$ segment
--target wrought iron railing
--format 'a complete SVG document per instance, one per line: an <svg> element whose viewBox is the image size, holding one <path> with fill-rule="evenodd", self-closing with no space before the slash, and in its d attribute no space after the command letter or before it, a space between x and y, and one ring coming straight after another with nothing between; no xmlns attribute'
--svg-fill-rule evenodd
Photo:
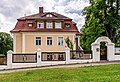
<svg viewBox="0 0 120 82"><path fill-rule="evenodd" d="M92 51L82 50L71 50L70 53L70 59L92 59Z"/></svg>
<svg viewBox="0 0 120 82"><path fill-rule="evenodd" d="M42 52L42 56L41 57L42 59L40 60L45 61L65 61L66 57L66 56L65 52Z"/></svg>
<svg viewBox="0 0 120 82"><path fill-rule="evenodd" d="M13 57L12 60L13 63L36 63L37 61L37 54L36 53L32 54L31 53L29 54L13 54L12 57Z"/></svg>

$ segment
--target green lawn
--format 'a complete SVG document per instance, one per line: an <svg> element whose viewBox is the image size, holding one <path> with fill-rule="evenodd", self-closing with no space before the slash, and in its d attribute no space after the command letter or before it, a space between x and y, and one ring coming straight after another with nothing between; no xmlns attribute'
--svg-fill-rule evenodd
<svg viewBox="0 0 120 82"><path fill-rule="evenodd" d="M0 82L120 82L120 65L103 65L99 66L93 66L83 67L67 68L58 68L42 69L26 71L17 72L4 74L0 74Z"/></svg>

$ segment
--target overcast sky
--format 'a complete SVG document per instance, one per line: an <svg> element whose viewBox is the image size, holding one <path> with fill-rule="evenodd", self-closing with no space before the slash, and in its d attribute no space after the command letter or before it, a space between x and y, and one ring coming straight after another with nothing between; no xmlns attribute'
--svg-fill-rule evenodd
<svg viewBox="0 0 120 82"><path fill-rule="evenodd" d="M78 30L79 29L80 29L84 23L84 18L81 13L84 8L84 7L89 6L89 0L0 0L0 32L8 32L14 28L17 21L17 18L25 16L25 14L28 15L34 14L39 12L38 8L44 6L44 11L47 12L56 12L64 15L68 17L73 19L73 21L77 23Z"/></svg>

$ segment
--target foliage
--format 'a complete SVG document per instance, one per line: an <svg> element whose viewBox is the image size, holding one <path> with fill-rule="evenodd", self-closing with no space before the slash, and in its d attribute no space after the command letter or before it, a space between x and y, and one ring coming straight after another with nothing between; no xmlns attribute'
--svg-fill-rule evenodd
<svg viewBox="0 0 120 82"><path fill-rule="evenodd" d="M63 68L55 68L45 69L41 69L25 71L10 73L4 74L0 74L0 82L119 82L120 80L120 66L119 64L117 65L109 65L95 66L79 67Z"/></svg>
<svg viewBox="0 0 120 82"><path fill-rule="evenodd" d="M65 41L67 45L67 47L69 47L72 51L73 49L73 44L71 40L70 40L68 36L65 40Z"/></svg>
<svg viewBox="0 0 120 82"><path fill-rule="evenodd" d="M0 54L2 54L6 55L8 50L12 50L13 46L13 40L11 36L10 35L10 34L4 32L0 32Z"/></svg>
<svg viewBox="0 0 120 82"><path fill-rule="evenodd" d="M90 0L90 3L91 5L85 8L83 12L83 16L84 15L86 16L85 20L85 24L81 30L82 35L81 38L81 45L83 49L85 49L90 50L91 44L92 43L99 37L102 36L106 36L110 38L112 42L116 44L116 45L120 45L120 18L119 10L120 8L120 0Z"/></svg>

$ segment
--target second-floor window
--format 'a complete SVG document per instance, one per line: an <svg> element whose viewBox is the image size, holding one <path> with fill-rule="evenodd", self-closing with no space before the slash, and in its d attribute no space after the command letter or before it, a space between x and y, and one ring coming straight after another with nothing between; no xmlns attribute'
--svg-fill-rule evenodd
<svg viewBox="0 0 120 82"><path fill-rule="evenodd" d="M61 22L56 22L55 24L55 28L61 28Z"/></svg>
<svg viewBox="0 0 120 82"><path fill-rule="evenodd" d="M52 37L47 37L47 45L52 45Z"/></svg>
<svg viewBox="0 0 120 82"><path fill-rule="evenodd" d="M41 37L36 37L36 45L41 45Z"/></svg>
<svg viewBox="0 0 120 82"><path fill-rule="evenodd" d="M53 26L52 22L47 22L46 25L47 23L46 27L49 28L53 28Z"/></svg>
<svg viewBox="0 0 120 82"><path fill-rule="evenodd" d="M38 28L44 28L44 22L38 22L37 27Z"/></svg>

